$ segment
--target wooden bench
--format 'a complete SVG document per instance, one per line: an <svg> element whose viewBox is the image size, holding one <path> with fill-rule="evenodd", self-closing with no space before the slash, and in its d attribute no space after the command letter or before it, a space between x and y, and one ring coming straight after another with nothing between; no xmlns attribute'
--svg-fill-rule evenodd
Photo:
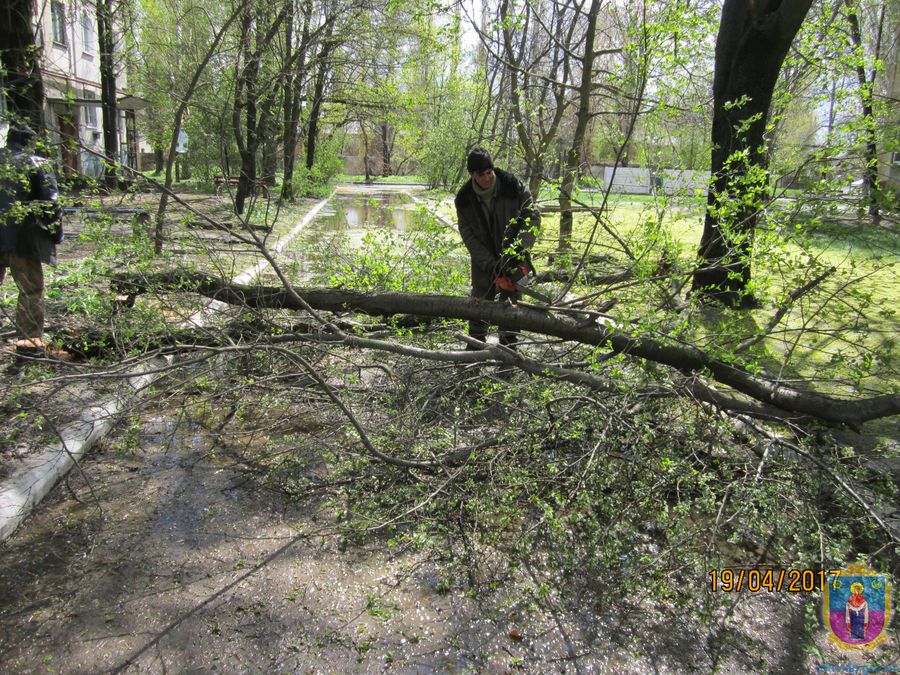
<svg viewBox="0 0 900 675"><path fill-rule="evenodd" d="M227 185L229 189L238 186L240 180L240 176L230 176L216 175L214 179L216 189L215 192L216 196L220 196L222 187ZM263 179L257 179L253 181L254 193L260 193L268 200L270 196L268 186Z"/></svg>

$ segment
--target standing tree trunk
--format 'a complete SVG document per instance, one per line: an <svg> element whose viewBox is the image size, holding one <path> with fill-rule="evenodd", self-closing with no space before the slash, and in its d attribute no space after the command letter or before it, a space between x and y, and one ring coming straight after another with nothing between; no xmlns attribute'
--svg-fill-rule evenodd
<svg viewBox="0 0 900 675"><path fill-rule="evenodd" d="M575 132L566 157L566 164L563 169L559 198L560 216L558 248L562 252L570 247L573 228L573 218L571 197L580 171L583 145L586 131L591 117L591 95L595 54L595 40L601 0L592 0L586 18L587 22L583 58L581 64L582 73L578 92L579 100Z"/></svg>
<svg viewBox="0 0 900 675"><path fill-rule="evenodd" d="M235 195L234 211L238 215L243 214L247 197L250 195L256 176L257 125L257 93L256 89L260 60L251 50L252 30L255 23L252 6L248 5L242 18L240 56L242 65L236 81L234 103L232 115L232 126L241 162L238 186Z"/></svg>
<svg viewBox="0 0 900 675"><path fill-rule="evenodd" d="M571 68L569 55L577 21L569 21L567 29L560 36L548 36L552 58L547 77L535 76L535 63L526 61L526 50L530 47L534 53L530 54L530 60L543 58L545 48L539 44L538 31L543 29L540 22L528 20L516 21L510 16L510 0L502 0L499 9L501 19L504 60L504 81L500 87L508 89L517 139L529 169L529 190L536 201L539 197L540 187L545 174L546 154L558 135L560 125L570 105L570 94L564 83L569 81ZM563 25L564 6L554 5L554 25ZM547 115L529 124L529 111L546 111ZM522 100L526 92L532 92L529 100ZM504 135L511 134L511 129L506 128ZM526 6L526 12L532 12L531 6ZM545 104L552 97L552 104Z"/></svg>
<svg viewBox="0 0 900 675"><path fill-rule="evenodd" d="M112 27L113 17L113 0L98 0L96 4L96 13L100 54L101 100L105 162L104 181L107 188L113 189L117 183L117 163L119 158L118 135L118 114L114 57L115 53L114 38Z"/></svg>
<svg viewBox="0 0 900 675"><path fill-rule="evenodd" d="M865 167L863 174L863 194L868 213L875 225L880 224L881 218L879 202L881 189L878 171L877 123L874 111L875 83L878 70L873 66L870 77L866 73L864 62L864 49L857 6L853 0L845 0L851 40L856 57L856 74L860 93L862 118L864 127L865 149L864 153ZM881 33L885 18L885 7L882 6L876 42L876 52L873 57L877 61L880 57Z"/></svg>
<svg viewBox="0 0 900 675"><path fill-rule="evenodd" d="M725 0L716 44L712 133L711 178L703 233L699 250L700 262L694 272L692 292L712 298L733 307L751 308L757 303L750 290L753 236L759 209L769 192L765 133L773 93L785 56L811 5L813 0L770 0L766 2L749 2L745 0Z"/></svg>
<svg viewBox="0 0 900 675"><path fill-rule="evenodd" d="M331 40L331 30L332 24L328 25L322 48L317 57L317 68L307 128L306 149L306 169L311 170L314 165L319 124L329 68L328 58L334 45Z"/></svg>
<svg viewBox="0 0 900 675"><path fill-rule="evenodd" d="M309 26L311 9L308 4L303 7L303 26L299 45L294 46L294 8L291 2L285 24L286 62L293 65L286 68L285 78L286 82L283 94L283 117L284 121L283 136L283 177L280 198L281 203L293 202L295 198L294 187L294 178L303 94L303 84L307 66L306 52L309 47L310 37Z"/></svg>
<svg viewBox="0 0 900 675"><path fill-rule="evenodd" d="M273 187L276 181L278 145L279 139L276 131L281 125L281 121L275 117L275 96L271 95L266 98L261 107L261 113L259 127L259 135L262 140L260 166L262 175L261 180L268 186Z"/></svg>
<svg viewBox="0 0 900 675"><path fill-rule="evenodd" d="M36 46L32 22L32 15L34 0L8 0L0 11L0 63L4 70L4 79L9 110L13 117L28 123L38 134L46 128L43 111L44 90L40 67L39 51Z"/></svg>
<svg viewBox="0 0 900 675"><path fill-rule="evenodd" d="M363 152L363 159L365 178L365 182L368 183L371 181L371 173L369 161L369 142L368 135L366 132L366 125L364 120L360 120L360 128L364 143Z"/></svg>
<svg viewBox="0 0 900 675"><path fill-rule="evenodd" d="M241 168L235 198L235 214L243 214L248 196L253 193L256 183L257 156L260 138L260 107L264 113L269 97L275 94L270 90L268 96L260 100L260 74L264 55L288 14L288 2L284 5L269 25L268 4L262 3L255 6L251 1L245 10L241 27L240 53L241 63L235 86L234 104L232 114L232 127L241 160Z"/></svg>
<svg viewBox="0 0 900 675"><path fill-rule="evenodd" d="M388 122L382 122L380 125L380 137L382 149L382 169L381 173L382 177L389 177L392 173L392 146L393 148L391 128Z"/></svg>
<svg viewBox="0 0 900 675"><path fill-rule="evenodd" d="M280 198L281 203L293 202L295 198L294 181L301 109L301 85L299 78L286 88L291 92L285 91L284 104L283 177Z"/></svg>

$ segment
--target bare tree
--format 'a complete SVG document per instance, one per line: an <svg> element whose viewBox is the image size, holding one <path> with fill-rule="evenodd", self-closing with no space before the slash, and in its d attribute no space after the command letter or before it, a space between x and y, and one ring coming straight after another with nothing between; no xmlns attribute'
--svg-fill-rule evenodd
<svg viewBox="0 0 900 675"><path fill-rule="evenodd" d="M595 72L594 65L597 54L595 47L599 14L601 4L600 0L591 0L585 16L585 28L580 63L581 76L578 88L578 104L575 128L563 168L559 199L560 211L559 240L558 244L561 251L569 248L573 230L572 196L581 167L582 146L591 116L591 106L594 76Z"/></svg>
<svg viewBox="0 0 900 675"><path fill-rule="evenodd" d="M9 0L0 11L0 63L4 71L4 88L11 113L27 122L37 131L43 130L45 126L43 110L44 90L40 67L40 56L35 40L32 19L34 4L33 0Z"/></svg>
<svg viewBox="0 0 900 675"><path fill-rule="evenodd" d="M154 250L158 255L162 250L164 235L164 223L166 210L173 182L173 169L175 162L178 137L187 107L198 87L202 76L211 61L216 54L222 40L229 30L232 24L244 10L244 3L240 1L215 34L203 57L197 65L189 83L175 113L165 164L166 172L163 188L160 192L160 201L157 209L154 239Z"/></svg>
<svg viewBox="0 0 900 675"><path fill-rule="evenodd" d="M238 73L236 78L232 114L232 127L241 160L241 170L235 198L235 214L243 214L247 198L255 191L257 176L257 155L260 143L260 110L267 107L266 99L276 96L277 92L273 86L260 80L263 63L269 55L270 44L279 31L289 12L290 1L283 3L276 13L268 3L252 2L245 5L241 21Z"/></svg>
<svg viewBox="0 0 900 675"><path fill-rule="evenodd" d="M113 0L97 0L95 8L97 21L100 65L102 122L103 129L104 153L107 159L104 171L104 182L107 188L114 188L117 183L117 164L119 157L117 85L115 67L116 51L115 47L114 14Z"/></svg>
<svg viewBox="0 0 900 675"><path fill-rule="evenodd" d="M545 177L548 155L558 135L561 123L572 102L569 95L572 75L572 60L570 56L578 24L570 15L571 3L553 3L551 16L546 19L539 15L540 8L527 1L515 17L509 0L502 0L499 9L500 25L502 29L502 54L512 117L515 123L517 141L529 170L529 190L536 198Z"/></svg>

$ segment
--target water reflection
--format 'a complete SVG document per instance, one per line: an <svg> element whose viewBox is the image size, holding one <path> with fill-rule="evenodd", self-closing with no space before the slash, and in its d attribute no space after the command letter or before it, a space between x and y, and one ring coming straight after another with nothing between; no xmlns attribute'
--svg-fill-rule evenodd
<svg viewBox="0 0 900 675"><path fill-rule="evenodd" d="M295 273L299 281L310 282L315 275L316 270L320 271L334 261L334 256L360 247L366 233L388 231L403 234L413 229L416 216L416 204L407 190L377 190L342 187L337 191L328 204L306 228L291 247L290 255L296 263Z"/></svg>
<svg viewBox="0 0 900 675"><path fill-rule="evenodd" d="M378 193L367 196L337 193L333 200L333 210L317 220L314 226L323 230L341 232L370 229L375 227L406 231L412 220L414 205L409 195L398 193Z"/></svg>

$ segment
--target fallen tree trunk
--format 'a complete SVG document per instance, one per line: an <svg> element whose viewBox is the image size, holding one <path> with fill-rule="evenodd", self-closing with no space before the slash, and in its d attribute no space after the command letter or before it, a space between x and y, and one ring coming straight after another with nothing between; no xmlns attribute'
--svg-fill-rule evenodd
<svg viewBox="0 0 900 675"><path fill-rule="evenodd" d="M790 414L812 417L830 423L854 425L900 413L900 395L886 395L864 399L841 399L790 386L726 362L690 345L630 334L613 325L598 323L595 319L580 320L569 313L557 314L552 310L481 301L466 297L394 293L366 294L344 289L294 288L294 292L312 309L333 312L355 312L376 316L412 315L466 320L481 319L509 331L527 331L592 346L608 347L614 353L628 355L668 366L685 375L704 375L762 403L774 406ZM148 289L196 292L216 300L245 307L302 310L306 308L284 288L235 284L199 272L171 272L141 277L119 277L116 282L123 291L133 293Z"/></svg>

